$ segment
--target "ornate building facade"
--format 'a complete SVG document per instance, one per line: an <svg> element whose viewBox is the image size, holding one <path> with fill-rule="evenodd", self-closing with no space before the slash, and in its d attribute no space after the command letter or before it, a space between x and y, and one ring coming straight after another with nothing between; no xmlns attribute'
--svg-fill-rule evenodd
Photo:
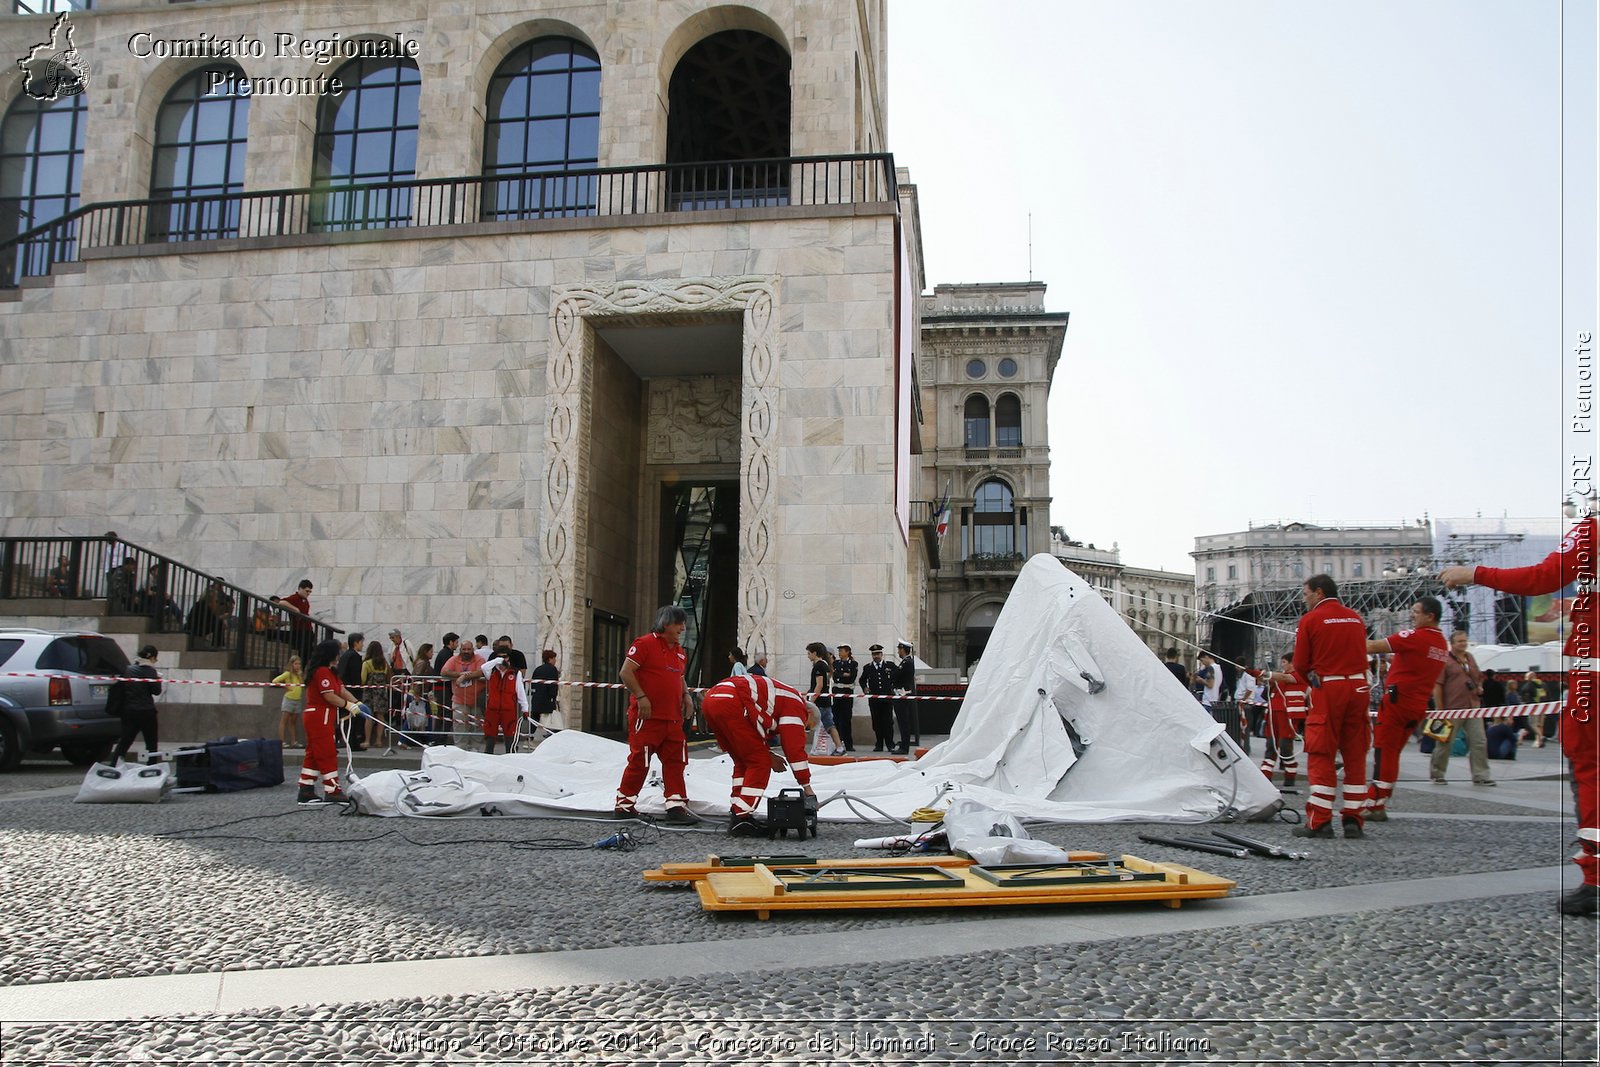
<svg viewBox="0 0 1600 1067"><path fill-rule="evenodd" d="M1047 403L1053 375L1061 356L1069 314L1045 311L1043 282L1005 284L939 285L921 301L922 342L919 373L923 402L921 497L935 505L949 496L949 528L936 550L937 567L929 576L923 647L928 662L964 673L979 657L1024 559L1049 549L1051 542Z"/></svg>
<svg viewBox="0 0 1600 1067"><path fill-rule="evenodd" d="M688 607L700 676L719 676L732 644L771 653L780 674L798 676L807 640L870 640L914 630L926 561L912 536L920 255L914 195L885 152L884 0L757 0L735 4L641 0L234 2L177 5L101 0L88 12L0 17L0 53L46 61L0 71L0 396L0 435L11 452L0 479L0 532L21 537L108 529L264 594L315 576L318 612L354 628L513 633L522 647L553 647L568 678L612 680L625 644L668 601ZM615 729L617 708L589 702L584 722Z"/></svg>

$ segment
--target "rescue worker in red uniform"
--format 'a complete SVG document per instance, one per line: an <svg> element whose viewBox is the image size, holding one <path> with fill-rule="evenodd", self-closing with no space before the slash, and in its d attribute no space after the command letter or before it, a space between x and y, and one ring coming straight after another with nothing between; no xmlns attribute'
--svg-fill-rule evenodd
<svg viewBox="0 0 1600 1067"><path fill-rule="evenodd" d="M1366 763L1370 740L1365 623L1359 614L1338 601L1337 585L1330 575L1318 574L1305 581L1302 595L1308 611L1299 620L1292 666L1297 680L1309 687L1309 708L1306 721L1305 744L1310 791L1305 812L1306 823L1292 831L1295 836L1333 838L1332 820L1338 791L1335 755L1342 757L1344 779L1341 819L1345 838L1364 837L1362 814L1367 798Z"/></svg>
<svg viewBox="0 0 1600 1067"><path fill-rule="evenodd" d="M1558 908L1565 915L1590 915L1600 911L1600 728L1597 724L1597 655L1600 650L1600 602L1595 593L1597 538L1594 497L1587 499L1586 515L1571 529L1556 550L1539 564L1517 568L1453 566L1441 571L1441 580L1451 588L1473 583L1523 596L1553 593L1576 581L1578 588L1569 616L1570 625L1563 652L1569 659L1568 681L1560 731L1561 746L1569 761L1578 822L1578 851L1574 859L1584 877L1581 885L1561 898Z"/></svg>
<svg viewBox="0 0 1600 1067"><path fill-rule="evenodd" d="M520 717L527 714L530 706L525 678L507 649L481 668L487 679L487 702L484 720L485 753L494 753L496 739L503 736L506 754L513 750Z"/></svg>
<svg viewBox="0 0 1600 1067"><path fill-rule="evenodd" d="M689 811L685 780L687 745L682 723L690 707L685 675L687 656L680 639L688 621L684 610L672 604L659 609L653 631L634 640L618 675L632 696L628 709L629 757L615 798L614 815L618 818L637 818L637 802L653 754L661 763L667 823L690 825L700 821Z"/></svg>
<svg viewBox="0 0 1600 1067"><path fill-rule="evenodd" d="M1373 736L1374 764L1366 820L1387 821L1386 805L1398 778L1400 753L1427 711L1429 698L1449 656L1449 645L1439 627L1443 607L1435 596L1422 596L1410 608L1411 627L1384 638L1372 639L1365 644L1368 653L1393 655L1386 678Z"/></svg>
<svg viewBox="0 0 1600 1067"><path fill-rule="evenodd" d="M1306 712L1306 691L1293 674L1293 657L1286 653L1280 660L1281 670L1259 672L1259 679L1270 684L1266 744L1266 750L1260 769L1270 782L1276 770L1281 769L1283 776L1282 788L1289 789L1296 785L1299 767L1295 744L1303 735Z"/></svg>
<svg viewBox="0 0 1600 1067"><path fill-rule="evenodd" d="M341 709L371 716L367 706L357 701L339 679L333 667L342 650L340 642L330 639L319 643L312 652L306 682L306 704L303 713L306 749L300 776L297 802L304 807L346 800L340 788L335 740L335 728ZM320 777L323 795L318 798L315 787Z"/></svg>
<svg viewBox="0 0 1600 1067"><path fill-rule="evenodd" d="M784 758L768 749L767 739L776 733L795 779L808 796L812 794L807 742L811 707L798 690L765 676L743 675L730 677L709 689L702 702L702 711L720 747L733 758L729 832L736 836L753 836L767 831L755 815L772 772L784 770Z"/></svg>

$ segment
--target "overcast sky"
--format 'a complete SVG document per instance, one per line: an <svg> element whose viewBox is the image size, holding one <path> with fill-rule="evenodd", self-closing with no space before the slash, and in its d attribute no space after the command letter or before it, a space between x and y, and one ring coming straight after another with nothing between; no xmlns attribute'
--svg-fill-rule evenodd
<svg viewBox="0 0 1600 1067"><path fill-rule="evenodd" d="M1386 525L1431 516L1557 516L1566 481L1562 422L1561 213L1560 6L1548 0L1359 0L1314 3L1255 0L889 0L889 147L919 188L927 284L1024 280L1031 276L1048 284L1047 308L1072 315L1049 406L1054 524L1103 548L1119 541L1124 564L1192 571L1193 537L1279 521Z"/></svg>

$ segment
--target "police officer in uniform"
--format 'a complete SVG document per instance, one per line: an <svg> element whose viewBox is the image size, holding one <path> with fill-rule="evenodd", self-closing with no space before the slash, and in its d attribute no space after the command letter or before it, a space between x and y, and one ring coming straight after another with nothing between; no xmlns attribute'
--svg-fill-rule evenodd
<svg viewBox="0 0 1600 1067"><path fill-rule="evenodd" d="M859 683L861 690L867 695L875 741L874 752L892 751L894 747L894 718L893 701L895 666L884 658L884 647L880 644L874 644L869 647L870 659L860 670Z"/></svg>

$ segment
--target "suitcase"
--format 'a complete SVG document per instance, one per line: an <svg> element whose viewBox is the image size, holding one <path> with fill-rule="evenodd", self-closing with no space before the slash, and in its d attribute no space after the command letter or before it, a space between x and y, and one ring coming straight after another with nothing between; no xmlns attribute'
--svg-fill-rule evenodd
<svg viewBox="0 0 1600 1067"><path fill-rule="evenodd" d="M284 778L281 740L273 739L240 739L231 737L207 742L201 747L180 750L176 755L177 783L179 789L212 792L232 792L283 784Z"/></svg>

